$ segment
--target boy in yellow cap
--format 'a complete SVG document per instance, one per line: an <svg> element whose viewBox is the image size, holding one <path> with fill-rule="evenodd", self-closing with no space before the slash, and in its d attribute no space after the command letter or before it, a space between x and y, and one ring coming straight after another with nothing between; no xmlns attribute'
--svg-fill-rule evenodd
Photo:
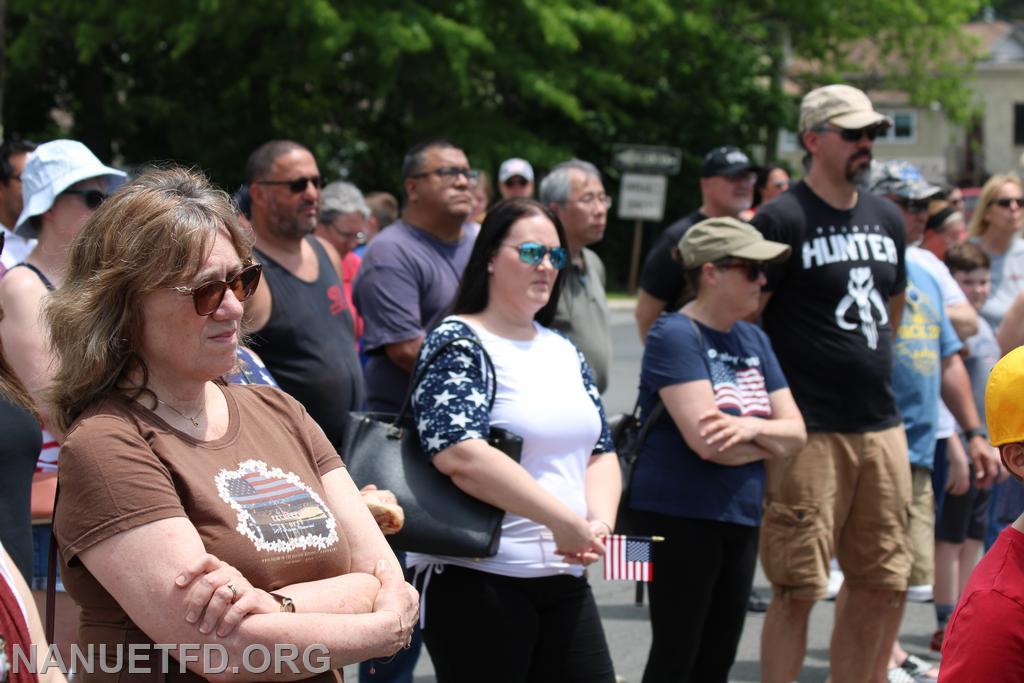
<svg viewBox="0 0 1024 683"><path fill-rule="evenodd" d="M1015 681L1024 679L1024 514L1002 531L997 540L972 573L948 627L942 650L939 682L980 681ZM985 403L991 444L998 447L1004 465L1017 479L1024 479L1024 347L1018 347L1000 360L991 371L986 388Z"/></svg>

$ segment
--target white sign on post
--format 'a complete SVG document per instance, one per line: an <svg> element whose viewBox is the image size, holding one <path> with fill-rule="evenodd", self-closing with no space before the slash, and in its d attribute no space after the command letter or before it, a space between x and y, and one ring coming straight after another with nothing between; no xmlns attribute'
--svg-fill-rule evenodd
<svg viewBox="0 0 1024 683"><path fill-rule="evenodd" d="M663 175L658 175L631 173L623 173L620 184L620 194L618 204L618 218L625 219L658 222L662 221L663 217L667 185L667 177Z"/></svg>

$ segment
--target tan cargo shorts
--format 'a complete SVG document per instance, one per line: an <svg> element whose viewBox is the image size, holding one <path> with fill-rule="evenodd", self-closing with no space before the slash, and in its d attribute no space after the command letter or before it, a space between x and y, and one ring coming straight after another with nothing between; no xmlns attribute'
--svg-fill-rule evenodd
<svg viewBox="0 0 1024 683"><path fill-rule="evenodd" d="M835 554L849 585L900 591L906 590L911 567L911 553L908 532L908 518L911 499L911 474L904 428L900 425L880 431L861 433L809 433L806 447L790 458L766 462L766 495L760 542L760 560L776 594L799 599L820 599L826 596L830 560Z"/></svg>

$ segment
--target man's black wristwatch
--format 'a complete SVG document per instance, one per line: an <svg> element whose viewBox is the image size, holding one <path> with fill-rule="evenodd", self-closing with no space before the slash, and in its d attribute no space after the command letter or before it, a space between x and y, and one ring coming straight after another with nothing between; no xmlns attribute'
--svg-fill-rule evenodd
<svg viewBox="0 0 1024 683"><path fill-rule="evenodd" d="M976 427L975 428L965 429L963 433L965 437L968 441L978 436L980 436L987 440L987 435L982 427Z"/></svg>

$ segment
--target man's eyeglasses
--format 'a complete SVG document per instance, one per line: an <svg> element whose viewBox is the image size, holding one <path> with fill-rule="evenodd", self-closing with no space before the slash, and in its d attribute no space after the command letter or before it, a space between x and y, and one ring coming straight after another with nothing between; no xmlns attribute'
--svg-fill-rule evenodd
<svg viewBox="0 0 1024 683"><path fill-rule="evenodd" d="M588 207L592 205L596 202L602 204L607 209L611 209L613 202L612 198L603 194L587 193L574 200L578 203Z"/></svg>
<svg viewBox="0 0 1024 683"><path fill-rule="evenodd" d="M313 176L311 177L302 177L291 180L270 180L254 181L260 184L267 185L280 185L287 186L292 193L297 194L305 191L309 183L316 189L320 189L322 185L322 180L320 176Z"/></svg>
<svg viewBox="0 0 1024 683"><path fill-rule="evenodd" d="M91 210L95 210L107 199L109 195L101 191L93 189L68 189L61 193L62 194L81 196L87 208Z"/></svg>
<svg viewBox="0 0 1024 683"><path fill-rule="evenodd" d="M929 199L915 200L898 198L896 203L897 203L909 214L918 214L927 212L929 205Z"/></svg>
<svg viewBox="0 0 1024 683"><path fill-rule="evenodd" d="M720 264L716 264L716 267L727 270L730 269L737 269L745 271L745 275L748 280L755 283L764 273L764 265L762 262L742 261L732 261Z"/></svg>
<svg viewBox="0 0 1024 683"><path fill-rule="evenodd" d="M991 201L989 205L994 204L1004 208L1012 208L1010 207L1024 208L1024 199L1018 198L999 198Z"/></svg>
<svg viewBox="0 0 1024 683"><path fill-rule="evenodd" d="M230 288L238 302L245 302L255 291L261 278L262 264L250 264L226 281L210 281L196 287L178 286L172 287L175 291L192 297L196 313L201 316L209 316L220 307L226 292Z"/></svg>
<svg viewBox="0 0 1024 683"><path fill-rule="evenodd" d="M526 242L519 245L503 244L501 246L517 249L520 261L532 266L536 266L541 263L545 255L548 255L550 264L554 269L559 270L563 269L568 263L568 253L566 249L562 247L553 247L549 248L539 243L533 242Z"/></svg>
<svg viewBox="0 0 1024 683"><path fill-rule="evenodd" d="M838 134L845 142L856 143L862 140L866 136L868 140L873 141L885 130L882 126L877 124L858 129L851 129L828 127L817 128L817 132L830 132Z"/></svg>
<svg viewBox="0 0 1024 683"><path fill-rule="evenodd" d="M773 182L772 185L775 189L784 190L788 189L790 185L790 180L779 180Z"/></svg>
<svg viewBox="0 0 1024 683"><path fill-rule="evenodd" d="M465 177L470 186L474 186L479 182L480 172L474 169L455 167L442 167L431 170L412 174L408 177L415 178L419 178L426 177L430 175L437 175L445 185L451 185L460 177Z"/></svg>

